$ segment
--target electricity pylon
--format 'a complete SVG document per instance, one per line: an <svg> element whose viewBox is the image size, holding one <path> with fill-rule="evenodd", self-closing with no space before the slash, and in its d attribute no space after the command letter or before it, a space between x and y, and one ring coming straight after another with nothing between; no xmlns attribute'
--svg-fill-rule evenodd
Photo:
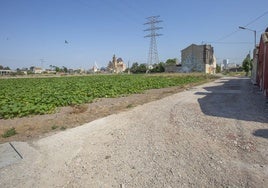
<svg viewBox="0 0 268 188"><path fill-rule="evenodd" d="M161 16L152 16L145 19L149 20L143 25L149 25L151 26L143 31L150 31L150 34L144 36L145 38L150 37L150 46L148 55L148 59L147 63L148 69L151 69L153 64L158 64L159 62L159 60L157 48L156 37L163 35L156 32L156 31L161 29L164 27L158 27L157 24L164 21L157 19Z"/></svg>

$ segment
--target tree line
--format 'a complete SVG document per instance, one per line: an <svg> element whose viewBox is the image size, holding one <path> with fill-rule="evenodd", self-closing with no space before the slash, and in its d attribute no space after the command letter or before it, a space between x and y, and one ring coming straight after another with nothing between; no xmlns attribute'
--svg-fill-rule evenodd
<svg viewBox="0 0 268 188"><path fill-rule="evenodd" d="M161 63L154 64L149 67L148 66L146 63L142 63L140 64L137 62L133 63L131 67L126 69L125 72L127 72L129 71L135 74L145 73L149 71L149 72L154 73L158 73L165 72L165 67L167 66L174 65L178 64L178 60L175 58L171 59L167 59L166 62L159 62ZM49 66L51 71L66 73L68 73L70 70L66 67L64 66L60 67L53 65L51 65ZM21 68L23 69L17 68L16 70L18 75L19 74L25 74L22 72L27 72L28 74L32 74L34 69L34 66L29 67L31 68ZM1 65L0 66L0 70L12 70L8 67L5 67ZM104 70L105 72L106 68L104 68Z"/></svg>
<svg viewBox="0 0 268 188"><path fill-rule="evenodd" d="M9 66L5 67L1 65L0 66L0 70L12 70L8 67Z"/></svg>
<svg viewBox="0 0 268 188"><path fill-rule="evenodd" d="M148 67L148 65L144 63L140 64L137 62L133 63L131 67L129 68L130 72L135 73L133 74L145 73L149 71L149 72L154 73L158 73L165 72L165 66L171 65L175 65L178 64L178 60L175 58L173 59L169 59L165 61L167 62L161 62L157 64L154 64L150 67ZM128 72L128 69L125 71Z"/></svg>

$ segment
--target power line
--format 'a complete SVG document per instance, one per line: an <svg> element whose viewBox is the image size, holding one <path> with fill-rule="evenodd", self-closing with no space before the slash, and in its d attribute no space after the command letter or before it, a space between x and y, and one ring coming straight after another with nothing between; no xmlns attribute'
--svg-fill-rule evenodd
<svg viewBox="0 0 268 188"><path fill-rule="evenodd" d="M147 63L149 69L153 64L158 64L159 62L158 53L157 48L156 37L163 35L158 33L155 31L162 29L162 27L159 27L155 24L157 24L164 21L160 20L159 19L160 16L151 16L145 19L149 20L143 25L149 25L151 26L143 31L150 31L150 34L149 34L143 37L148 38L146 37L150 38L150 45L148 57L148 61Z"/></svg>
<svg viewBox="0 0 268 188"><path fill-rule="evenodd" d="M244 44L252 44L252 42L208 42L206 43L213 44L211 43L218 44L232 44L236 45L237 43L237 45Z"/></svg>
<svg viewBox="0 0 268 188"><path fill-rule="evenodd" d="M233 35L239 31L239 29L236 29L236 30L226 35L225 35L217 40L211 43L219 42L227 38L228 38ZM268 11L265 12L251 21L245 25L243 26L246 27L250 25L258 20L267 14L268 14Z"/></svg>
<svg viewBox="0 0 268 188"><path fill-rule="evenodd" d="M256 18L244 26L245 27L246 27L257 21L257 20L261 18L265 15L268 14L268 11L265 12L261 15Z"/></svg>
<svg viewBox="0 0 268 188"><path fill-rule="evenodd" d="M216 42L218 42L230 37L231 36L238 32L239 30L238 29L222 37L215 41Z"/></svg>

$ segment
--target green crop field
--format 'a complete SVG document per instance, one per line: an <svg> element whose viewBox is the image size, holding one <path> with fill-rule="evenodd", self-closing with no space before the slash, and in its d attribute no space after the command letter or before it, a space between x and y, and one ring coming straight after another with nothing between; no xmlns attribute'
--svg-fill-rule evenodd
<svg viewBox="0 0 268 188"><path fill-rule="evenodd" d="M156 88L161 88L175 86L182 86L186 84L202 82L213 77L201 74L193 75L177 75L173 74L169 75L163 75L102 75L84 76L62 77L40 78L18 78L0 79L0 119L4 119L27 116L37 114L46 114L53 113L57 107L87 103L92 102L95 98L114 97L136 93L141 93L146 90Z"/></svg>

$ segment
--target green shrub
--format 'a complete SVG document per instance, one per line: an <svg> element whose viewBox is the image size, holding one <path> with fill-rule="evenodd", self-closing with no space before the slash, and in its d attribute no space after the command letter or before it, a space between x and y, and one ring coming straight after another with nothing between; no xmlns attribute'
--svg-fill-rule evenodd
<svg viewBox="0 0 268 188"><path fill-rule="evenodd" d="M17 134L17 133L14 127L12 128L11 128L8 130L3 134L2 135L3 138L11 137L12 136L16 134Z"/></svg>
<svg viewBox="0 0 268 188"><path fill-rule="evenodd" d="M62 126L61 128L60 126L60 130L64 131L65 129L66 131L66 127Z"/></svg>
<svg viewBox="0 0 268 188"><path fill-rule="evenodd" d="M55 125L54 125L50 128L53 130L57 129L59 127Z"/></svg>

